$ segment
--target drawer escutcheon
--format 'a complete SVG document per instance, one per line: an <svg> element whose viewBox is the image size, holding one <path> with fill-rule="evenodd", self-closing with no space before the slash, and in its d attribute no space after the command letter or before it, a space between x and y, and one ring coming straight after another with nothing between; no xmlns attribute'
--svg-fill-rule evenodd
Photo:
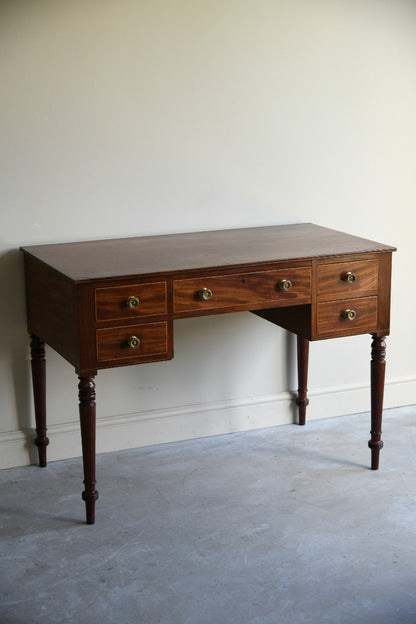
<svg viewBox="0 0 416 624"><path fill-rule="evenodd" d="M346 319L347 320L352 321L357 317L357 313L354 309L350 309L348 308L342 312L342 318Z"/></svg>
<svg viewBox="0 0 416 624"><path fill-rule="evenodd" d="M204 287L199 290L198 293L199 298L203 301L208 301L212 298L213 294L212 290L208 288Z"/></svg>
<svg viewBox="0 0 416 624"><path fill-rule="evenodd" d="M132 309L136 309L139 306L140 302L139 298L135 296L129 296L126 301L126 305L130 308Z"/></svg>
<svg viewBox="0 0 416 624"><path fill-rule="evenodd" d="M344 281L348 283L354 283L357 279L357 277L355 273L351 271L349 271L345 273L342 278L343 280Z"/></svg>
<svg viewBox="0 0 416 624"><path fill-rule="evenodd" d="M285 292L291 289L292 285L292 284L291 280L287 279L283 279L278 282L279 289Z"/></svg>
<svg viewBox="0 0 416 624"><path fill-rule="evenodd" d="M140 340L137 336L133 335L128 338L127 343L129 347L135 349L139 347L140 345Z"/></svg>

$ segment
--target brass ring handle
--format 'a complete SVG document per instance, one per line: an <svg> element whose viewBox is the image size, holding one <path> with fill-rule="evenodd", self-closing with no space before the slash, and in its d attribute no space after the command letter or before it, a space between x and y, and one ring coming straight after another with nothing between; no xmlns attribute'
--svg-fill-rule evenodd
<svg viewBox="0 0 416 624"><path fill-rule="evenodd" d="M213 293L211 289L204 287L199 290L198 293L199 298L203 301L207 301L211 299L213 295Z"/></svg>
<svg viewBox="0 0 416 624"><path fill-rule="evenodd" d="M342 317L347 320L349 320L351 321L355 319L357 315L356 311L352 309L347 309L342 312Z"/></svg>
<svg viewBox="0 0 416 624"><path fill-rule="evenodd" d="M128 338L127 343L129 347L134 349L139 347L140 345L140 340L137 336L133 335Z"/></svg>
<svg viewBox="0 0 416 624"><path fill-rule="evenodd" d="M344 274L342 280L348 283L354 283L357 279L357 278L356 274L350 271L349 271Z"/></svg>
<svg viewBox="0 0 416 624"><path fill-rule="evenodd" d="M287 292L292 287L292 283L291 280L287 279L283 279L279 281L278 285L280 289L281 290Z"/></svg>
<svg viewBox="0 0 416 624"><path fill-rule="evenodd" d="M140 300L135 296L129 296L126 301L126 304L128 308L134 309L138 307L140 303Z"/></svg>

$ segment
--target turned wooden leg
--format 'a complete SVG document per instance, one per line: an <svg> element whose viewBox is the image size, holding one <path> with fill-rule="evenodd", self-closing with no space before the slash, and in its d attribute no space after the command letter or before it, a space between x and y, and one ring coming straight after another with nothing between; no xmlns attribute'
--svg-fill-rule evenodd
<svg viewBox="0 0 416 624"><path fill-rule="evenodd" d="M46 373L45 350L45 343L35 335L31 335L31 360L32 378L34 398L35 417L36 427L36 434L35 444L38 448L39 462L39 467L43 467L47 466L46 450L49 440L46 435Z"/></svg>
<svg viewBox="0 0 416 624"><path fill-rule="evenodd" d="M299 425L305 425L306 417L306 408L309 403L307 396L307 383L308 371L309 349L309 341L297 334L297 355L298 377L298 396L296 402L298 406L299 419L298 422Z"/></svg>
<svg viewBox="0 0 416 624"><path fill-rule="evenodd" d="M376 471L379 467L379 457L380 451L383 447L383 441L381 440L382 430L382 415L384 390L386 355L386 346L385 337L379 337L373 335L371 354L371 438L368 445L371 450L371 469Z"/></svg>
<svg viewBox="0 0 416 624"><path fill-rule="evenodd" d="M79 390L79 406L84 476L84 483L85 489L82 494L82 498L85 502L86 506L86 520L87 524L94 524L95 520L95 503L98 498L98 493L95 487L96 483L95 476L95 461L96 417L95 388L94 377L90 376L84 377L80 375L78 388Z"/></svg>

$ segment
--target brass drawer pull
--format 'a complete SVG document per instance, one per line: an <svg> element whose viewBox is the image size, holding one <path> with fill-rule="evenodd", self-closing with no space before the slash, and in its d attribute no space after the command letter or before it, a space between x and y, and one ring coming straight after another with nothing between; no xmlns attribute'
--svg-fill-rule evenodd
<svg viewBox="0 0 416 624"><path fill-rule="evenodd" d="M137 336L133 335L128 338L127 343L129 347L134 349L139 347L140 345L140 340Z"/></svg>
<svg viewBox="0 0 416 624"><path fill-rule="evenodd" d="M290 280L286 279L283 279L279 281L278 285L280 289L281 290L286 292L287 291L292 287L292 283Z"/></svg>
<svg viewBox="0 0 416 624"><path fill-rule="evenodd" d="M129 296L126 301L126 304L128 308L134 309L138 307L140 303L140 300L135 296Z"/></svg>
<svg viewBox="0 0 416 624"><path fill-rule="evenodd" d="M211 289L204 287L199 290L198 293L199 298L203 301L207 301L211 299L213 295L213 293Z"/></svg>
<svg viewBox="0 0 416 624"><path fill-rule="evenodd" d="M357 279L357 278L356 274L350 271L349 271L344 274L342 280L348 283L354 283Z"/></svg>
<svg viewBox="0 0 416 624"><path fill-rule="evenodd" d="M355 310L351 309L347 309L342 312L342 316L344 319L352 321L356 318L357 314Z"/></svg>

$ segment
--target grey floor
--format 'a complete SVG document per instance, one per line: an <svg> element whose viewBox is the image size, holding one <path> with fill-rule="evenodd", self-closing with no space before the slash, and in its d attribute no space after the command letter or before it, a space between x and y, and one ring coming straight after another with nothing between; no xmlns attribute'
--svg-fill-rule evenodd
<svg viewBox="0 0 416 624"><path fill-rule="evenodd" d="M304 624L373 624L416 623L416 407L386 411L384 421L384 442L379 472L369 471L368 414L311 422L306 427L288 426L103 455L97 458L100 499L97 504L97 523L93 526L83 525L84 505L81 499L81 463L79 459L52 463L45 469L28 467L1 471L1 624L86 624Z"/></svg>

